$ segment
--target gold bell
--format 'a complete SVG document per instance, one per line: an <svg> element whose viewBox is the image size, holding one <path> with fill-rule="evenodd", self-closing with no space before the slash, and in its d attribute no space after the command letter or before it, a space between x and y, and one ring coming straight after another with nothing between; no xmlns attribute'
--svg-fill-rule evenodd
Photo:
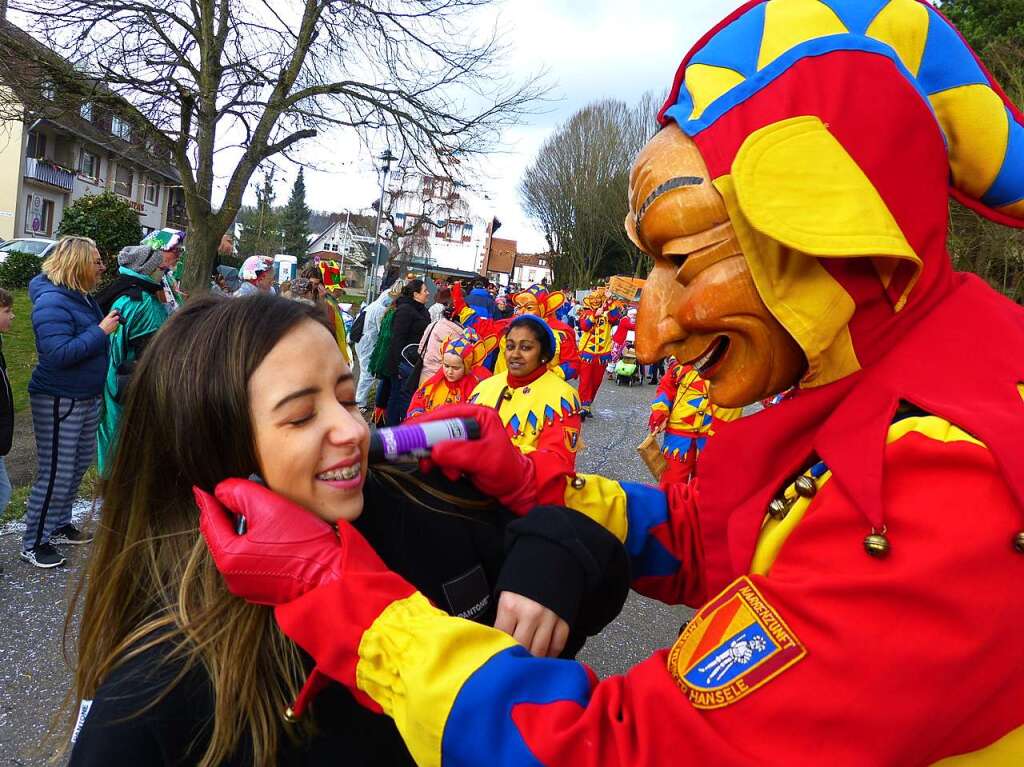
<svg viewBox="0 0 1024 767"><path fill-rule="evenodd" d="M296 717L292 707L288 706L284 713L284 718L286 722L294 724L294 723L298 722L298 718Z"/></svg>
<svg viewBox="0 0 1024 767"><path fill-rule="evenodd" d="M864 539L864 546L867 553L871 556L877 558L884 558L889 554L891 547L884 530L880 533L874 531Z"/></svg>
<svg viewBox="0 0 1024 767"><path fill-rule="evenodd" d="M784 519L789 512L790 504L783 499L775 498L770 503L768 509L769 513L774 519L779 520Z"/></svg>
<svg viewBox="0 0 1024 767"><path fill-rule="evenodd" d="M1017 533L1014 539L1014 547L1017 552L1024 554L1024 531Z"/></svg>
<svg viewBox="0 0 1024 767"><path fill-rule="evenodd" d="M583 477L577 476L572 479L571 485L574 489L579 490L583 488L587 482Z"/></svg>
<svg viewBox="0 0 1024 767"><path fill-rule="evenodd" d="M794 485L795 490L798 495L804 498L812 498L816 495L817 489L817 485L813 478L806 475L802 475L795 480Z"/></svg>

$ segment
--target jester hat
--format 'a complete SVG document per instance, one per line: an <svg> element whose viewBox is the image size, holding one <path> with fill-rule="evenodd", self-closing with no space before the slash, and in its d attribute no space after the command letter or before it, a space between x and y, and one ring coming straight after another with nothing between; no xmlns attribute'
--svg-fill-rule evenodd
<svg viewBox="0 0 1024 767"><path fill-rule="evenodd" d="M805 351L810 367L803 386L825 385L872 363L906 324L896 315L920 313L951 288L952 268L946 251L947 189L963 203L996 222L1024 227L1024 128L1021 116L950 22L923 0L759 0L743 5L699 41L680 66L670 95L658 118L663 125L673 122L695 142L725 203L762 300Z"/></svg>
<svg viewBox="0 0 1024 767"><path fill-rule="evenodd" d="M442 358L449 353L457 355L464 360L467 371L479 366L496 345L498 339L492 338L483 340L473 328L464 328L458 333L450 336L443 341L440 351Z"/></svg>
<svg viewBox="0 0 1024 767"><path fill-rule="evenodd" d="M545 318L551 319L557 310L566 302L565 294L560 291L550 292L543 286L539 284L534 284L512 296L513 302L519 305L521 296L524 299L531 296L538 306L540 315Z"/></svg>

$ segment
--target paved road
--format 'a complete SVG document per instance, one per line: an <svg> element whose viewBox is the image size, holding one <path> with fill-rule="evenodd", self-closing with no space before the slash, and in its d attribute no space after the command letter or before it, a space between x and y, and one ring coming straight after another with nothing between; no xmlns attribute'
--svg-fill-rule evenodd
<svg viewBox="0 0 1024 767"><path fill-rule="evenodd" d="M39 752L38 747L70 684L70 673L61 651L64 616L71 589L76 585L88 547L71 547L68 567L54 571L38 571L20 562L17 557L20 540L19 534L0 535L0 563L6 571L0 576L0 767L46 764L49 749ZM626 480L647 481L651 478L634 450L645 435L648 400L653 396L654 386L621 388L607 381L598 396L594 419L587 421L583 433L585 447L580 456L580 469ZM621 616L586 647L580 656L602 676L620 673L674 640L688 611L669 607L632 595Z"/></svg>

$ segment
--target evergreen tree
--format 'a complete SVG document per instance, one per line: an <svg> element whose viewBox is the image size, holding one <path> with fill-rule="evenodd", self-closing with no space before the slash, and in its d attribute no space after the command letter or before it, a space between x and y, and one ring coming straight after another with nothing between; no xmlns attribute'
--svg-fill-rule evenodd
<svg viewBox="0 0 1024 767"><path fill-rule="evenodd" d="M308 225L311 212L305 201L306 194L303 170L300 166L288 203L282 212L281 226L284 238L284 252L297 257L300 261L304 259L307 245Z"/></svg>
<svg viewBox="0 0 1024 767"><path fill-rule="evenodd" d="M238 245L239 256L243 258L253 255L273 256L282 251L281 214L273 206L275 195L273 188L274 171L271 169L265 172L263 184L256 192L257 202L255 208L243 209L239 214L238 220L241 225L241 232Z"/></svg>

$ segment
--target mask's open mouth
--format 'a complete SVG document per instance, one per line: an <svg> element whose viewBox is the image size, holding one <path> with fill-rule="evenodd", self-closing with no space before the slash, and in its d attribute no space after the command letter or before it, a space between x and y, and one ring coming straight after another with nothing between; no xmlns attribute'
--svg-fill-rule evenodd
<svg viewBox="0 0 1024 767"><path fill-rule="evenodd" d="M717 367L727 354L730 344L730 340L728 336L724 335L719 335L711 344L699 357L687 363L695 368L699 375L703 378L707 378Z"/></svg>

